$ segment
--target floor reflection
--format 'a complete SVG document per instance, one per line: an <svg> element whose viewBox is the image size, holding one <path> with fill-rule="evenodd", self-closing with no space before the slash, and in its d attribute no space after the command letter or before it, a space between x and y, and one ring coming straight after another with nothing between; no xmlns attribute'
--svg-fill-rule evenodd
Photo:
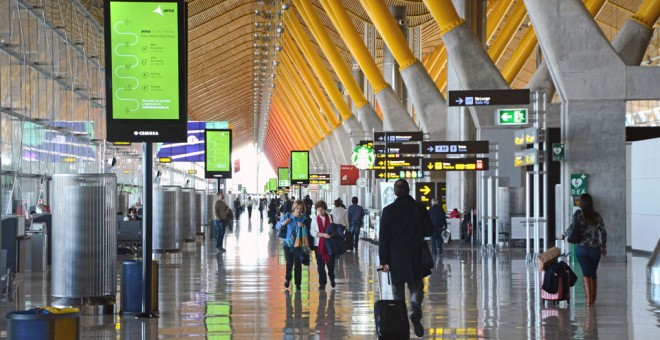
<svg viewBox="0 0 660 340"><path fill-rule="evenodd" d="M146 320L110 315L81 317L82 338L107 339L342 339L375 339L373 303L380 298L381 289L387 298L389 286L379 287L375 269L378 264L376 245L362 241L359 251L341 256L336 267L337 288L320 290L315 263L303 269L302 289L285 289L283 285L285 269L283 251L275 232L256 215L249 223L245 214L226 237L226 253L215 253L214 240L197 241L180 254L160 256L158 302L161 318ZM477 247L453 242L445 247L444 254L436 258L436 269L425 281L426 295L423 306L423 322L428 339L643 339L657 337L660 315L657 289L646 285L645 268L648 257L629 256L627 262L602 261L599 271L599 293L595 307L587 308L584 304L584 293L581 280L571 290L571 301L558 306L541 304L540 295L540 274L525 258L523 249L512 249L484 255ZM49 302L50 278L38 272L23 276L11 301L2 304L2 316L12 310L29 309ZM2 335L6 337L6 322L2 322ZM579 267L576 263L573 268L579 276Z"/></svg>

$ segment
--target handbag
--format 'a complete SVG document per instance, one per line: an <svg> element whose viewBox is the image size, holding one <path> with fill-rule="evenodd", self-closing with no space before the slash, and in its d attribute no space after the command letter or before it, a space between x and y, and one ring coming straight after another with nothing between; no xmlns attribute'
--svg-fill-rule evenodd
<svg viewBox="0 0 660 340"><path fill-rule="evenodd" d="M421 235L419 235L422 240L420 245L421 249L421 260L423 269L428 270L434 269L435 265L435 261L434 260L428 244ZM421 216L419 216L419 209L415 209L415 218L418 228L422 221Z"/></svg>
<svg viewBox="0 0 660 340"><path fill-rule="evenodd" d="M582 229L583 229L582 223L580 223L577 219L575 217L572 225L572 229L571 227L566 239L569 243L575 244L580 243L583 241Z"/></svg>
<svg viewBox="0 0 660 340"><path fill-rule="evenodd" d="M435 265L435 263L427 242L423 240L421 245L422 251L422 267L425 269L429 270L434 269Z"/></svg>
<svg viewBox="0 0 660 340"><path fill-rule="evenodd" d="M278 229L278 237L282 239L285 239L287 235L287 231L288 227L286 225L282 225L282 223L283 222L280 221L276 222L275 228ZM286 214L285 217L289 218L288 214L287 216Z"/></svg>

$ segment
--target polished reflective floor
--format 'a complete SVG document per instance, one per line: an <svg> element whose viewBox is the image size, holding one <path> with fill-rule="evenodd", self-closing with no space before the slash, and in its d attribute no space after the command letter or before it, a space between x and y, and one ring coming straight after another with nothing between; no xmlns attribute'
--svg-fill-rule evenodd
<svg viewBox="0 0 660 340"><path fill-rule="evenodd" d="M284 289L284 254L275 233L255 215L249 223L245 214L234 231L226 236L226 253L216 254L211 240L194 242L179 256L165 256L160 259L158 302L159 318L146 320L112 315L82 317L82 338L91 339L375 339L373 305L380 297L380 289L374 268L378 265L377 246L362 241L358 253L346 253L336 265L337 285L335 289L320 290L315 262L304 268L302 289ZM540 299L540 276L532 264L525 261L524 251L519 249L499 251L494 255L485 255L477 248L466 244L450 243L442 255L437 258L436 269L426 280L423 322L427 339L658 339L660 335L660 300L647 288L645 272L648 257L629 255L627 262L600 262L597 305L588 309L584 304L584 291L580 279L571 292L571 301L557 306L545 306ZM12 301L2 303L2 336L6 336L5 313L50 303L50 278L33 272L20 278ZM120 301L120 281L118 277L117 301ZM383 292L386 298L392 293L385 286ZM579 267L576 263L573 268L579 276ZM411 326L411 337L415 337Z"/></svg>

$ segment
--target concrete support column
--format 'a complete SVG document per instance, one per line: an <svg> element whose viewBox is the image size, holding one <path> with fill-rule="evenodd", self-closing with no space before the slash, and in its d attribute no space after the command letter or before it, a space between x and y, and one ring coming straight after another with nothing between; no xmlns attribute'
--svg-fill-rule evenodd
<svg viewBox="0 0 660 340"><path fill-rule="evenodd" d="M383 44L383 75L386 82L390 84L392 88L401 98L404 107L408 107L408 99L405 86L402 80L401 75L399 72L399 65L391 51L386 44ZM404 6L390 6L389 10L396 21L400 30L405 38L408 39L408 29L404 25L407 15L407 8Z"/></svg>
<svg viewBox="0 0 660 340"><path fill-rule="evenodd" d="M365 133L370 134L374 131L378 132L383 131L383 123L371 103L370 103L359 108L353 107L353 112L355 112L362 127ZM353 76L358 84L362 86L365 82L363 73L357 63L353 64L352 72ZM362 89L363 93L365 92L363 87Z"/></svg>

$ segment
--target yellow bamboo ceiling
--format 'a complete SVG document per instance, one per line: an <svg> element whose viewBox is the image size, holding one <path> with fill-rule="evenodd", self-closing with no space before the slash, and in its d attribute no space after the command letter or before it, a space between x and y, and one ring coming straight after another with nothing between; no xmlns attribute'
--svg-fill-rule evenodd
<svg viewBox="0 0 660 340"><path fill-rule="evenodd" d="M254 142L254 78L253 71L256 11L259 7L257 0L187 0L189 13L188 25L189 33L189 119L203 121L229 121L234 131L234 147L239 148ZM442 43L439 28L421 0L385 0L389 6L406 6L408 15L407 25L421 28L422 58L429 55ZM596 16L596 20L606 36L612 41L625 21L636 12L643 0L611 0L606 2ZM352 56L324 11L318 0L313 0L312 4L347 66L352 64ZM533 29L529 24L529 20L526 16L496 63L500 70L504 69L521 42L527 30ZM344 5L359 33L364 34L365 26L370 20L358 0L342 0ZM536 68L536 54L533 52L511 84L515 88L525 88ZM100 19L102 15L102 0L72 0L81 2L92 15ZM506 24L511 10L498 17L488 17L489 21L499 22L487 44L491 44ZM265 148L273 166L283 165L283 156L275 155L273 149ZM511 8L523 0L488 0L488 14L494 13L493 8L501 1L511 1ZM374 59L382 68L382 41L378 37ZM314 46L321 56L327 69L331 71L334 79L338 80L317 43L312 39ZM655 38L649 49L656 55L659 47ZM266 137L278 132L268 125ZM306 33L311 36L309 29L302 20Z"/></svg>

